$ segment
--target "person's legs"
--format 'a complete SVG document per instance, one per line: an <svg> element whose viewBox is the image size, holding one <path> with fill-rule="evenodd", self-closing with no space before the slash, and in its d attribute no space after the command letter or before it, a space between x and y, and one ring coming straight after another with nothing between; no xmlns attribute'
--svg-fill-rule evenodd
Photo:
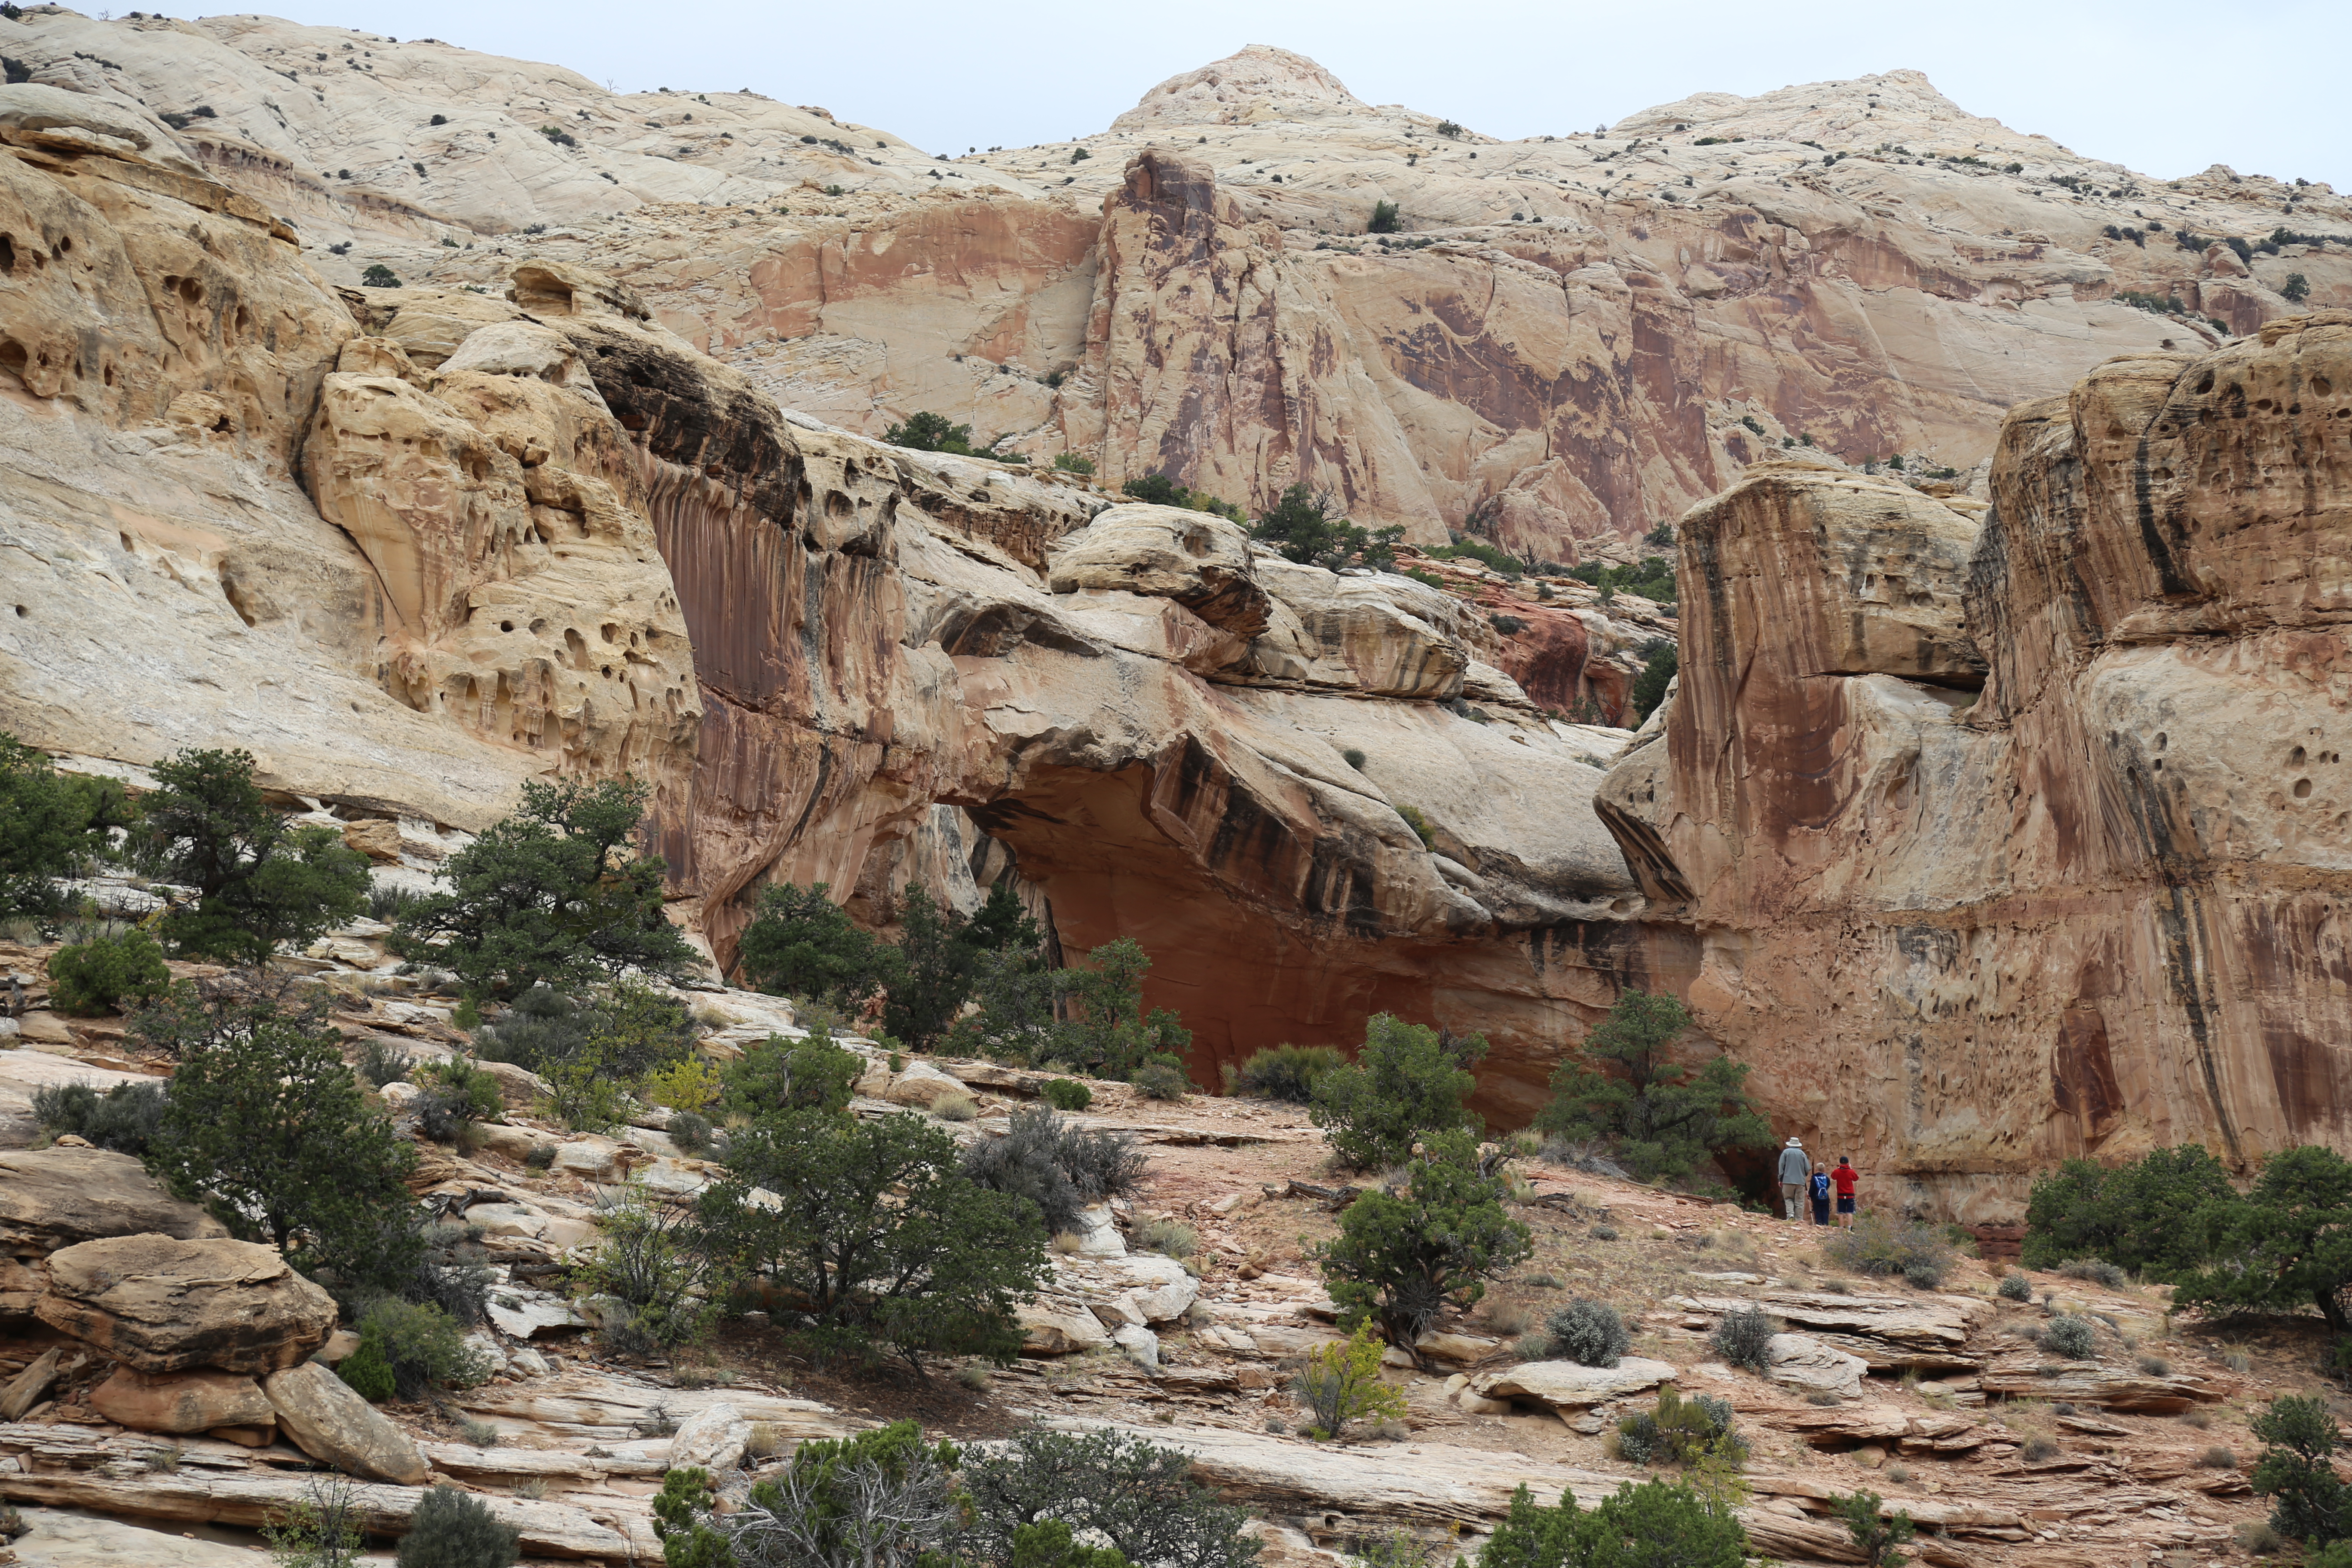
<svg viewBox="0 0 2352 1568"><path fill-rule="evenodd" d="M1801 1188L1801 1184L1781 1182L1780 1186L1786 1219L1792 1222L1798 1218L1798 1202Z"/></svg>

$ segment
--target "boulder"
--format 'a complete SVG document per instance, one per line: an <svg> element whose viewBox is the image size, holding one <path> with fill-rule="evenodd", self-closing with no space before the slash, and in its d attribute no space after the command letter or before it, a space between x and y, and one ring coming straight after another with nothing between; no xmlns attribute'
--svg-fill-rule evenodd
<svg viewBox="0 0 2352 1568"><path fill-rule="evenodd" d="M1810 1335L1780 1332L1768 1340L1769 1369L1765 1374L1770 1382L1836 1393L1848 1397L1858 1397L1868 1363L1861 1358L1834 1348Z"/></svg>
<svg viewBox="0 0 2352 1568"><path fill-rule="evenodd" d="M1979 1376L1983 1394L2069 1402L2147 1414L2176 1414L2198 1403L2219 1402L2223 1392L2199 1377L2178 1374L2157 1375L2100 1363L2060 1361L2039 1352L2000 1356L1986 1363Z"/></svg>
<svg viewBox="0 0 2352 1568"><path fill-rule="evenodd" d="M321 1363L307 1363L271 1373L261 1385L278 1422L296 1446L310 1457L362 1479L419 1486L427 1479L427 1466L415 1441Z"/></svg>
<svg viewBox="0 0 2352 1568"><path fill-rule="evenodd" d="M1556 1412L1585 1409L1627 1394L1647 1390L1677 1375L1675 1366L1662 1362L1629 1355L1612 1368L1590 1367L1565 1361L1534 1362L1473 1377L1469 1390L1479 1397L1495 1400L1522 1400L1545 1405Z"/></svg>
<svg viewBox="0 0 2352 1568"><path fill-rule="evenodd" d="M89 1405L99 1415L118 1425L136 1430L177 1434L195 1433L220 1426L267 1426L276 1422L275 1411L257 1383L251 1377L213 1371L194 1371L151 1375L122 1367L89 1394Z"/></svg>
<svg viewBox="0 0 2352 1568"><path fill-rule="evenodd" d="M1080 1211L1079 1223L1071 1233L1077 1238L1076 1256L1091 1258L1125 1258L1129 1250L1108 1204L1089 1205Z"/></svg>
<svg viewBox="0 0 2352 1568"><path fill-rule="evenodd" d="M100 1238L149 1234L186 1240L226 1237L227 1231L198 1205L172 1198L156 1184L135 1157L106 1150L64 1147L0 1152L0 1251L36 1257Z"/></svg>
<svg viewBox="0 0 2352 1568"><path fill-rule="evenodd" d="M1113 1331L1111 1342L1141 1365L1155 1370L1160 1366L1160 1339L1150 1329L1139 1325L1128 1325Z"/></svg>
<svg viewBox="0 0 2352 1568"><path fill-rule="evenodd" d="M1265 634L1270 619L1270 597L1253 574L1254 551L1244 528L1217 516L1168 506L1131 503L1111 506L1083 529L1055 542L1050 552L1048 587L1057 595L1089 589L1115 590L1174 600L1209 624L1244 640Z"/></svg>
<svg viewBox="0 0 2352 1568"><path fill-rule="evenodd" d="M958 1079L925 1062L912 1061L895 1077L882 1097L892 1103L929 1111L941 1100L953 1096L971 1097L971 1089Z"/></svg>
<svg viewBox="0 0 2352 1568"><path fill-rule="evenodd" d="M1111 1336L1094 1314L1076 1302L1052 1302L1040 1300L1017 1306L1015 1318L1024 1334L1023 1353L1033 1355L1064 1355L1099 1348L1112 1343Z"/></svg>
<svg viewBox="0 0 2352 1568"><path fill-rule="evenodd" d="M298 1364L323 1345L338 1320L336 1304L322 1289L298 1274L270 1247L227 1239L180 1240L157 1234L83 1242L50 1256L50 1293L37 1305L37 1316L53 1328L95 1346L135 1371L157 1374L203 1366L253 1375Z"/></svg>
<svg viewBox="0 0 2352 1568"><path fill-rule="evenodd" d="M674 1467L698 1467L717 1475L740 1468L751 1439L752 1424L731 1402L710 1405L681 1424L671 1439L669 1464Z"/></svg>

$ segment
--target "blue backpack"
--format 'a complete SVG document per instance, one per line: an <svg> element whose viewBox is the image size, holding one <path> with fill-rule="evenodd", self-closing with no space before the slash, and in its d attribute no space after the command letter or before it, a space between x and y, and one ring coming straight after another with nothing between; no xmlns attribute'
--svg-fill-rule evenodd
<svg viewBox="0 0 2352 1568"><path fill-rule="evenodd" d="M1810 1196L1816 1201L1827 1200L1831 1194L1832 1184L1830 1176L1824 1173L1814 1173L1810 1179Z"/></svg>

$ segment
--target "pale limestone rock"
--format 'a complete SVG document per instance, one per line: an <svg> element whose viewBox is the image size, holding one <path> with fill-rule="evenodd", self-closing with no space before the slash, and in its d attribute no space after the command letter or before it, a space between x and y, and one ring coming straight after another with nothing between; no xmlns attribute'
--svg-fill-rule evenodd
<svg viewBox="0 0 2352 1568"><path fill-rule="evenodd" d="M1024 1353L1040 1355L1068 1354L1108 1345L1112 1338L1093 1311L1075 1301L1057 1301L1041 1298L1016 1307L1016 1320L1024 1334Z"/></svg>
<svg viewBox="0 0 2352 1568"><path fill-rule="evenodd" d="M35 1308L41 1321L142 1373L163 1373L204 1367L253 1375L298 1364L326 1342L339 1312L325 1290L299 1274L272 1247L222 1238L186 1240L148 1234L86 1241L49 1256L49 1292Z"/></svg>
<svg viewBox="0 0 2352 1568"><path fill-rule="evenodd" d="M1140 1364L1151 1370L1160 1366L1160 1342L1158 1335L1145 1326L1130 1324L1118 1328L1111 1332L1111 1342Z"/></svg>
<svg viewBox="0 0 2352 1568"><path fill-rule="evenodd" d="M309 1363L269 1373L261 1385L282 1429L305 1454L362 1479L417 1487L426 1479L427 1467L414 1440L321 1364Z"/></svg>
<svg viewBox="0 0 2352 1568"><path fill-rule="evenodd" d="M1095 1258L1124 1258L1129 1252L1108 1204L1087 1205L1079 1213L1079 1225L1073 1233L1078 1239L1076 1256Z"/></svg>
<svg viewBox="0 0 2352 1568"><path fill-rule="evenodd" d="M916 1060L908 1062L904 1069L894 1077L883 1098L895 1104L929 1111L943 1100L954 1097L971 1098L971 1090L960 1079L927 1062Z"/></svg>

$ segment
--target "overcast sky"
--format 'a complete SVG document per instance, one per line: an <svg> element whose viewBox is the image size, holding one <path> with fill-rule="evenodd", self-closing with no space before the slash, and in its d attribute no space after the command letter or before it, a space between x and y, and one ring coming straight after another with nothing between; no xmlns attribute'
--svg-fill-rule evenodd
<svg viewBox="0 0 2352 1568"><path fill-rule="evenodd" d="M2345 119L2352 8L2345 0L2274 0L2245 11L2153 0L2129 5L2061 0L1911 6L1801 0L1792 5L1493 0L1465 5L1200 0L1168 6L1029 0L811 5L573 0L561 7L505 0L408 0L394 8L339 0L301 0L278 8L299 20L433 37L476 49L562 64L623 90L749 89L898 133L935 153L1059 140L1098 131L1155 83L1257 42L1315 57L1366 101L1403 103L1505 138L1587 129L1703 89L1741 93L1904 68L1920 68L1960 107L2163 179L2213 164L2352 189L2352 121Z"/></svg>

